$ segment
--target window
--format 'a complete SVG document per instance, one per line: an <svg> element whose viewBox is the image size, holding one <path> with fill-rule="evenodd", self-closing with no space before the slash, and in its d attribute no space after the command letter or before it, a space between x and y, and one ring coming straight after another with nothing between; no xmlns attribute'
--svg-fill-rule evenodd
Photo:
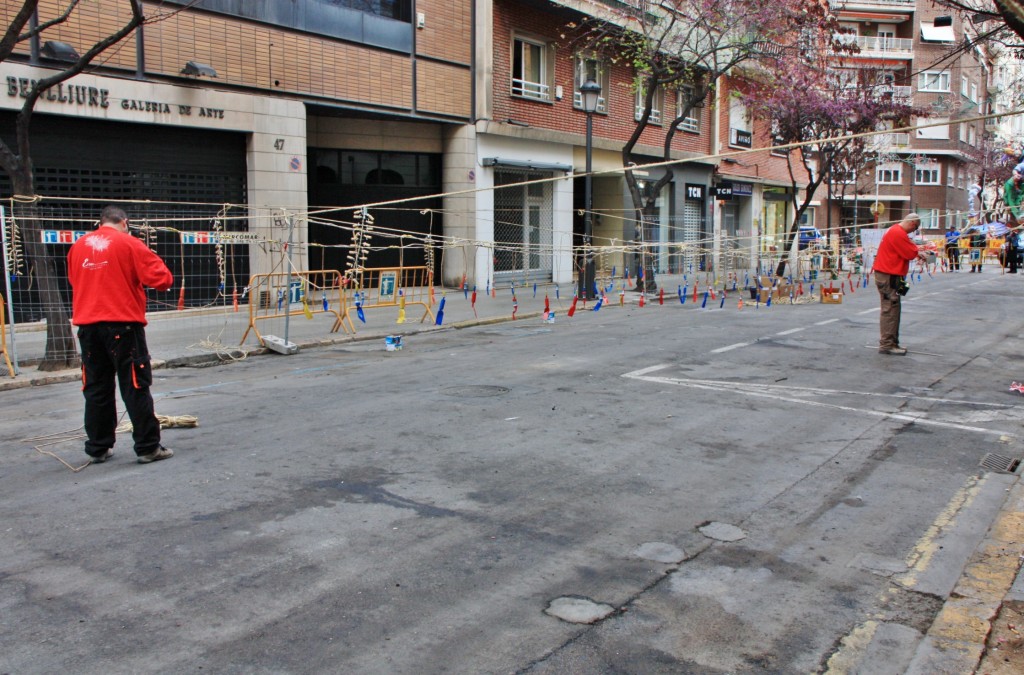
<svg viewBox="0 0 1024 675"><path fill-rule="evenodd" d="M968 127L968 144L972 146L977 146L976 128L973 124Z"/></svg>
<svg viewBox="0 0 1024 675"><path fill-rule="evenodd" d="M658 87L654 94L651 112L648 120L650 124L660 125L662 122L662 113L664 106L664 91L662 87ZM636 95L635 118L638 122L641 119L645 108L645 89L639 89Z"/></svg>
<svg viewBox="0 0 1024 675"><path fill-rule="evenodd" d="M596 112L605 114L608 112L606 95L610 90L610 83L607 68L597 59L578 56L576 63L575 85L573 97L573 108L582 109L582 96L579 89L587 80L592 80L600 84L602 94L598 99Z"/></svg>
<svg viewBox="0 0 1024 675"><path fill-rule="evenodd" d="M939 209L935 208L919 208L915 210L919 216L921 221L920 225L922 229L926 228L931 229L937 229L940 225L940 216Z"/></svg>
<svg viewBox="0 0 1024 675"><path fill-rule="evenodd" d="M961 81L961 92L962 96L967 97L969 92L968 79L966 76L962 76Z"/></svg>
<svg viewBox="0 0 1024 675"><path fill-rule="evenodd" d="M970 101L977 103L978 101L978 87L976 83L971 83L970 88Z"/></svg>
<svg viewBox="0 0 1024 675"><path fill-rule="evenodd" d="M514 38L513 43L512 86L512 95L546 101L550 99L549 87L548 66L546 55L547 45L522 38Z"/></svg>
<svg viewBox="0 0 1024 675"><path fill-rule="evenodd" d="M955 187L954 176L954 168L951 166L947 168L946 175L947 179L945 184L949 187Z"/></svg>
<svg viewBox="0 0 1024 675"><path fill-rule="evenodd" d="M306 0L302 2L286 2L223 0L164 0L167 4L184 5L219 14L240 17L264 24L408 52L412 50L412 0Z"/></svg>
<svg viewBox="0 0 1024 675"><path fill-rule="evenodd" d="M440 186L441 176L440 156L420 153L403 153L343 150L314 148L310 153L314 169L313 174L317 183L323 185L398 185L435 188Z"/></svg>
<svg viewBox="0 0 1024 675"><path fill-rule="evenodd" d="M956 39L952 25L937 27L931 22L922 21L920 25L922 41L933 42L955 42Z"/></svg>
<svg viewBox="0 0 1024 675"><path fill-rule="evenodd" d="M940 166L936 161L917 162L915 165L914 184L918 185L940 185Z"/></svg>
<svg viewBox="0 0 1024 675"><path fill-rule="evenodd" d="M919 76L918 91L946 92L950 92L950 75L949 71L923 71Z"/></svg>
<svg viewBox="0 0 1024 675"><path fill-rule="evenodd" d="M834 168L832 171L832 182L834 185L843 184L855 184L857 179L857 172L855 169L841 168Z"/></svg>
<svg viewBox="0 0 1024 675"><path fill-rule="evenodd" d="M919 123L930 125L916 130L916 137L919 139L950 139L949 130L948 117L933 117L931 118L919 120Z"/></svg>
<svg viewBox="0 0 1024 675"><path fill-rule="evenodd" d="M880 164L876 169L876 182L881 185L898 185L902 184L901 164L897 162Z"/></svg>
<svg viewBox="0 0 1024 675"><path fill-rule="evenodd" d="M700 125L703 109L703 100L698 105L694 105L686 117L682 119L679 125L679 129L689 132L696 133L700 133ZM696 94L695 87L684 85L679 90L677 94L677 115L681 114Z"/></svg>

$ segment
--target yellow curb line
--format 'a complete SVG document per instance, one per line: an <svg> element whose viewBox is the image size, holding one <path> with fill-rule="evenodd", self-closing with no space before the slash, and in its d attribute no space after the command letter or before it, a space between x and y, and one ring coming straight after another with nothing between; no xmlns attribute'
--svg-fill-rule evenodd
<svg viewBox="0 0 1024 675"><path fill-rule="evenodd" d="M1005 509L998 516L986 538L972 555L961 577L927 633L934 641L936 648L960 654L967 672L972 672L978 665L985 651L985 644L1005 596L1014 582L1020 568L1024 543L1024 507L1024 486L1017 482L1013 487Z"/></svg>

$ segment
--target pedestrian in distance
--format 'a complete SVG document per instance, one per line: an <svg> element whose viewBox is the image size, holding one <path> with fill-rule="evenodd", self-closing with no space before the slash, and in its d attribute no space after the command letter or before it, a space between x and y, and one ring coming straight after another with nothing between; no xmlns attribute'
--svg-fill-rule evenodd
<svg viewBox="0 0 1024 675"><path fill-rule="evenodd" d="M981 273L983 265L985 250L987 246L987 225L979 224L975 224L970 232L969 239L969 255L970 273Z"/></svg>
<svg viewBox="0 0 1024 675"><path fill-rule="evenodd" d="M906 294L908 287L905 277L909 270L909 262L916 259L925 260L925 255L909 236L920 227L920 217L915 213L910 213L900 222L887 229L883 236L874 260L873 270L881 304L880 313L880 329L879 354L905 355L908 351L899 345L899 335L901 315L901 297Z"/></svg>
<svg viewBox="0 0 1024 675"><path fill-rule="evenodd" d="M960 267L960 251L959 242L961 234L958 230L954 229L953 225L949 225L945 234L945 251L949 264L950 271L959 271Z"/></svg>
<svg viewBox="0 0 1024 675"><path fill-rule="evenodd" d="M115 379L133 428L134 449L139 463L148 463L173 457L173 452L161 445L160 425L156 417L151 393L152 371L145 333L146 286L163 291L172 287L173 276L163 261L140 240L129 234L129 223L125 210L108 205L102 211L98 228L78 239L68 253L68 277L73 290L72 322L76 327L81 350L83 392L85 400L85 451L93 463L103 463L112 457L118 418L115 399Z"/></svg>
<svg viewBox="0 0 1024 675"><path fill-rule="evenodd" d="M1009 273L1017 273L1020 255L1018 240L1021 220L1024 220L1024 208L1021 203L1024 199L1024 163L1016 165L1011 177L1005 182L1003 196L1007 211L1006 224L1008 229L1005 239L1006 244L1005 248L1006 264Z"/></svg>

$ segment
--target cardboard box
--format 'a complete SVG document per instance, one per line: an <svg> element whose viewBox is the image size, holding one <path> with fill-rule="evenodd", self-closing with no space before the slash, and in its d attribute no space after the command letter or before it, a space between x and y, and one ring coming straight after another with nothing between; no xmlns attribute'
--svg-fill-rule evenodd
<svg viewBox="0 0 1024 675"><path fill-rule="evenodd" d="M769 276L759 276L758 279L760 287L763 288L769 289L773 287L773 278Z"/></svg>
<svg viewBox="0 0 1024 675"><path fill-rule="evenodd" d="M789 298L792 292L792 285L785 282L780 282L773 290L772 296L774 301L788 301Z"/></svg>
<svg viewBox="0 0 1024 675"><path fill-rule="evenodd" d="M822 287L820 290L821 292L821 303L826 304L841 304L843 297L842 289L833 287L827 288Z"/></svg>
<svg viewBox="0 0 1024 675"><path fill-rule="evenodd" d="M758 302L763 303L767 303L771 296L771 292L772 292L770 288L763 288L758 291Z"/></svg>

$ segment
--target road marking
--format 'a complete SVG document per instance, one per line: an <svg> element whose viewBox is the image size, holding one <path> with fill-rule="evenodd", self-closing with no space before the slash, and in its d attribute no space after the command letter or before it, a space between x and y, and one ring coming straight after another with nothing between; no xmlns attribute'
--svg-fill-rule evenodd
<svg viewBox="0 0 1024 675"><path fill-rule="evenodd" d="M800 327L794 328L776 333L775 335L782 336L791 334L799 332L806 330L807 327Z"/></svg>
<svg viewBox="0 0 1024 675"><path fill-rule="evenodd" d="M754 342L743 342L741 343L737 343L723 347L712 350L710 353L721 353L729 351L735 349L747 346L754 344Z"/></svg>
<svg viewBox="0 0 1024 675"><path fill-rule="evenodd" d="M1002 404L992 404L937 398L922 397L912 394L884 394L873 392L847 391L785 385L767 384L752 385L748 383L655 376L650 374L668 367L670 364L662 364L623 374L625 378L670 385L720 392L729 392L749 397L764 398L782 402L849 412L896 421L991 435L1014 437L1014 433L950 422L931 420L924 417L925 413L898 413L872 410L797 397L801 395L857 395L875 398L906 398L939 403L966 404L999 407L1015 407Z"/></svg>

